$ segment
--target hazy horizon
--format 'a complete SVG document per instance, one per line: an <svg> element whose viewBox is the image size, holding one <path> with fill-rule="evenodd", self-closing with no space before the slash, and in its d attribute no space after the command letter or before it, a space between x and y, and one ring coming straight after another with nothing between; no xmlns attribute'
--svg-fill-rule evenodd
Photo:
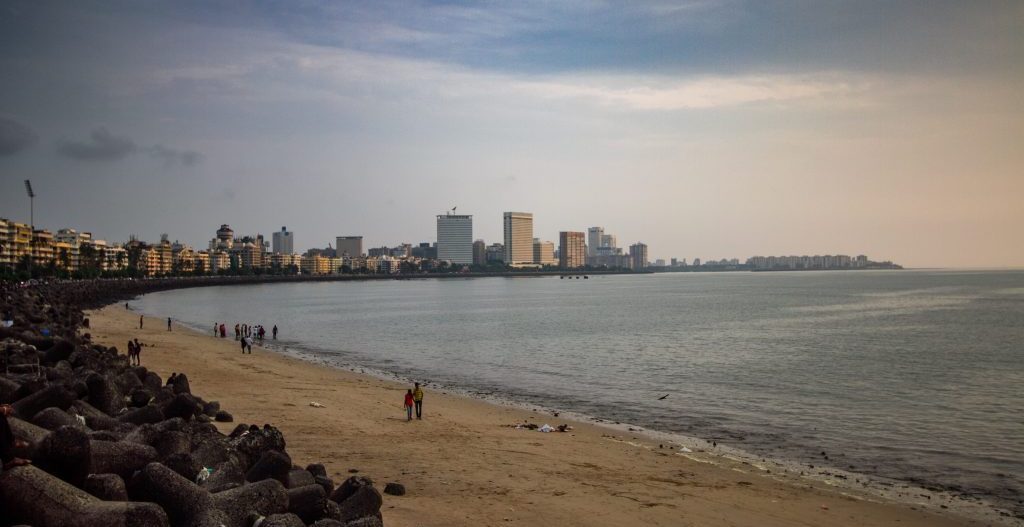
<svg viewBox="0 0 1024 527"><path fill-rule="evenodd" d="M458 2L150 2L5 2L0 11L0 216L28 222L29 211L21 180L34 182L37 227L73 227L115 242L134 234L153 241L162 233L202 249L223 222L241 235L293 230L297 250L325 246L340 235L363 235L365 247L436 240L434 217L453 207L474 217L474 238L502 242L502 211L533 212L535 237L556 242L558 231L602 226L625 247L639 240L648 244L650 259L741 258L757 255L862 254L912 267L1024 268L1024 140L1024 4L1017 2L883 2L779 3L704 1L626 3L579 1L475 5Z"/></svg>

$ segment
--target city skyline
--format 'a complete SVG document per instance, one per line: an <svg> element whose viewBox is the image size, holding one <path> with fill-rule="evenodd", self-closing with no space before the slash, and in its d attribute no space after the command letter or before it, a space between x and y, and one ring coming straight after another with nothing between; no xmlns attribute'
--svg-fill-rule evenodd
<svg viewBox="0 0 1024 527"><path fill-rule="evenodd" d="M1024 152L1018 145L1024 134L1024 7L1014 2L904 2L897 5L845 3L808 5L747 2L539 3L481 6L423 2L306 4L302 5L84 2L45 3L14 0L0 8L0 64L8 80L0 88L0 212L26 222L29 208L20 181L34 181L37 225L74 226L120 241L134 233L150 241L167 231L194 244L209 237L209 226L227 223L269 235L286 224L302 247L325 244L339 234L361 233L371 245L434 239L434 215L455 205L475 215L474 233L490 242L501 240L503 210L534 212L534 237L555 241L559 232L605 225L625 245L643 239L655 260L696 255L867 253L915 267L1022 267L1024 262L1017 226L1024 224Z"/></svg>

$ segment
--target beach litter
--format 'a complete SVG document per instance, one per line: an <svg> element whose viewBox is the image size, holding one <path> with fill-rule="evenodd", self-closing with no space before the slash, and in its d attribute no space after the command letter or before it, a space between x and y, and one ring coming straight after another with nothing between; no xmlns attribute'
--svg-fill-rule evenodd
<svg viewBox="0 0 1024 527"><path fill-rule="evenodd" d="M316 408L325 408L325 405L322 404L314 401L309 403L309 406Z"/></svg>

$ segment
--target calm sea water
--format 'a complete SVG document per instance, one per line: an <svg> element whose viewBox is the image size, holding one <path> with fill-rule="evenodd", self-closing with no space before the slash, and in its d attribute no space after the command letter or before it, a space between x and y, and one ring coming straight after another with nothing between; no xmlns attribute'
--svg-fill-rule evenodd
<svg viewBox="0 0 1024 527"><path fill-rule="evenodd" d="M149 295L133 303L141 310L212 330L213 321L262 323L281 327L281 343L338 364L363 366L530 403L717 441L758 454L821 465L821 451L829 453L828 465L986 497L1022 516L1024 493L1024 271L881 271L871 272L730 273L592 277L589 281L547 278L492 278L338 283L305 283L187 289Z"/></svg>

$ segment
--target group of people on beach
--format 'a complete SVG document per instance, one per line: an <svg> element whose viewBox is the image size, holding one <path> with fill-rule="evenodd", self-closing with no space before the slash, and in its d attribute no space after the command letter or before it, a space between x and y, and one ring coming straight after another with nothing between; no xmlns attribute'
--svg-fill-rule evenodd
<svg viewBox="0 0 1024 527"><path fill-rule="evenodd" d="M242 353L252 353L252 347L254 340L261 343L264 341L267 332L264 326L259 324L255 325L236 323L234 327L235 340L240 342L241 349ZM213 326L213 332L215 337L226 338L227 334L227 329L225 323L215 322ZM276 324L271 328L272 339L276 341L279 331Z"/></svg>
<svg viewBox="0 0 1024 527"><path fill-rule="evenodd" d="M421 420L422 418L422 404L424 393L420 385L417 381L413 389L408 389L404 399L404 408L406 411L407 421L411 421L412 419L414 407L415 409L416 419Z"/></svg>

